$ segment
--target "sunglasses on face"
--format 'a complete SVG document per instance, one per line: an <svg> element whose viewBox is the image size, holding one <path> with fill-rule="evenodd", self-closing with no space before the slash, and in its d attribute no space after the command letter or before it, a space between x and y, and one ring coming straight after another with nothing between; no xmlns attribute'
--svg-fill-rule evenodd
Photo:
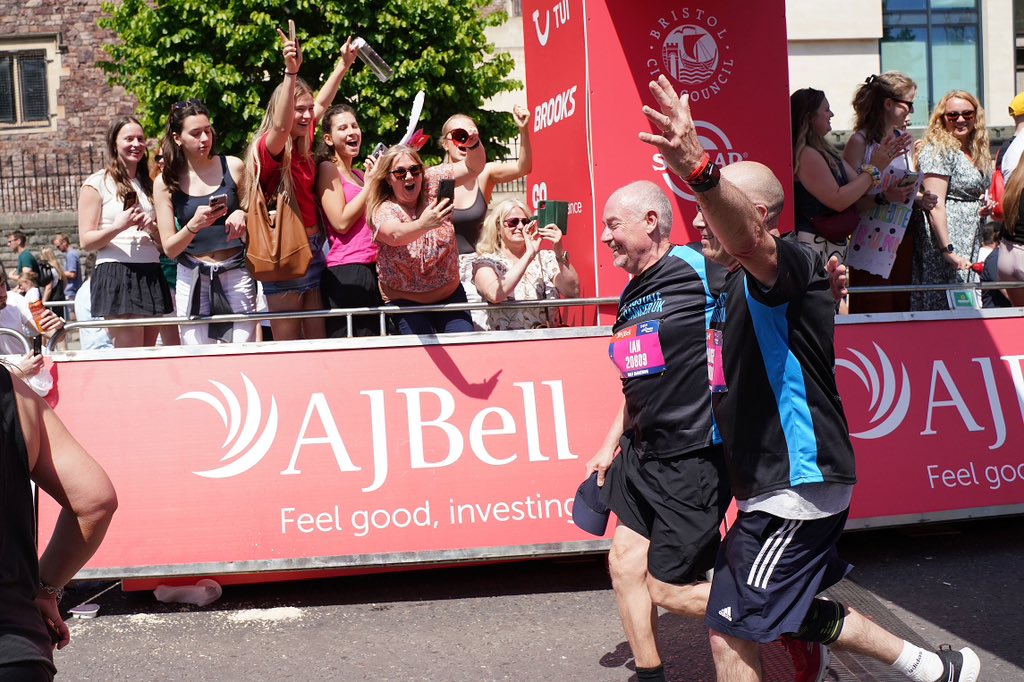
<svg viewBox="0 0 1024 682"><path fill-rule="evenodd" d="M907 107L910 113L914 113L914 102L902 99L892 98L894 102L901 104Z"/></svg>
<svg viewBox="0 0 1024 682"><path fill-rule="evenodd" d="M516 217L512 218L508 218L503 221L505 225L510 228L514 228L520 225L522 225L524 228L531 222L529 218L523 218Z"/></svg>
<svg viewBox="0 0 1024 682"><path fill-rule="evenodd" d="M420 165L414 165L407 168L399 167L401 168L396 168L389 172L396 180L402 180L409 176L413 178L419 177L423 171L423 167Z"/></svg>
<svg viewBox="0 0 1024 682"><path fill-rule="evenodd" d="M469 138L469 134L466 130L462 129L453 129L449 134L450 138L455 142L459 144L463 144L467 142Z"/></svg>
<svg viewBox="0 0 1024 682"><path fill-rule="evenodd" d="M966 111L956 112L948 111L944 113L945 119L950 122L955 122L961 117L966 121L970 121L974 119L976 111L972 110L968 110Z"/></svg>
<svg viewBox="0 0 1024 682"><path fill-rule="evenodd" d="M190 100L176 102L170 107L172 112L178 111L187 107L202 106L202 103L197 99L188 99Z"/></svg>

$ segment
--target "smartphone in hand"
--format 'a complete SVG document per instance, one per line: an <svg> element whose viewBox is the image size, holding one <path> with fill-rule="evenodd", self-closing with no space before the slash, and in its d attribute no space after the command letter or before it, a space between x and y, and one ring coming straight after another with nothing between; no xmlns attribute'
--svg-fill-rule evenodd
<svg viewBox="0 0 1024 682"><path fill-rule="evenodd" d="M378 143L369 157L375 161L386 151L385 144Z"/></svg>
<svg viewBox="0 0 1024 682"><path fill-rule="evenodd" d="M227 194L220 194L209 197L209 206L213 211L226 210L227 208Z"/></svg>
<svg viewBox="0 0 1024 682"><path fill-rule="evenodd" d="M136 192L131 190L126 192L123 200L123 209L127 211L135 207L138 203L138 196Z"/></svg>
<svg viewBox="0 0 1024 682"><path fill-rule="evenodd" d="M454 204L455 181L452 179L442 179L439 184L438 199L448 198L450 204Z"/></svg>
<svg viewBox="0 0 1024 682"><path fill-rule="evenodd" d="M33 355L38 356L42 354L42 345L43 339L42 335L35 335L32 340L33 348Z"/></svg>

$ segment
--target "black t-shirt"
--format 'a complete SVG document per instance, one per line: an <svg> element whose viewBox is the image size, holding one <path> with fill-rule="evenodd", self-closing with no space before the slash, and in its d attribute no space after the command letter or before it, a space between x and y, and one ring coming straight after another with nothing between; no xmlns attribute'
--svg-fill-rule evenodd
<svg viewBox="0 0 1024 682"><path fill-rule="evenodd" d="M630 435L640 456L664 458L681 455L720 442L713 420L708 385L705 343L707 325L724 282L725 270L705 259L698 244L674 246L656 264L633 279L622 293L609 354L622 375L623 390L632 425Z"/></svg>
<svg viewBox="0 0 1024 682"><path fill-rule="evenodd" d="M712 321L712 327L723 330L724 372L728 391L714 394L714 412L722 434L734 494L740 500L776 490L821 482L852 484L856 482L854 454L834 375L834 301L820 255L789 240L776 239L778 254L778 280L768 292L743 269L730 274Z"/></svg>

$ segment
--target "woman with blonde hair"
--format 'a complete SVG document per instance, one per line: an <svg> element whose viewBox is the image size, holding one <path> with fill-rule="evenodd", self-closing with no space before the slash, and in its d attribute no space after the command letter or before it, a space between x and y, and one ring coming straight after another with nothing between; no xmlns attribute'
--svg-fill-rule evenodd
<svg viewBox="0 0 1024 682"><path fill-rule="evenodd" d="M991 212L991 203L982 201L993 171L984 111L975 96L965 91L952 91L943 96L934 109L924 136L917 150L918 169L924 176L924 188L938 197L937 204L926 213L927 226L920 228L915 236L914 284L949 284L967 281L965 276L978 253L980 219ZM946 291L913 292L911 299L911 310L948 310L949 306Z"/></svg>
<svg viewBox="0 0 1024 682"><path fill-rule="evenodd" d="M842 261L845 257L848 237L856 226L860 216L854 204L871 189L880 185L881 177L880 169L887 166L908 148L907 138L887 135L870 156L869 163L852 167L824 137L831 131L832 112L824 91L804 87L791 95L791 116L794 168L794 201L795 221L798 240L820 254L825 262L834 254Z"/></svg>
<svg viewBox="0 0 1024 682"><path fill-rule="evenodd" d="M65 300L65 288L67 280L63 266L57 258L53 249L48 246L41 250L40 267L48 271L41 293L43 302L60 302ZM66 307L58 305L53 311L63 319L67 319Z"/></svg>
<svg viewBox="0 0 1024 682"><path fill-rule="evenodd" d="M315 192L317 167L312 151L318 122L333 101L341 81L356 58L357 50L350 39L344 44L339 61L315 97L311 87L298 76L303 57L299 42L278 29L283 44L284 78L274 91L263 120L255 134L245 157L246 175L246 206L250 205L255 191L271 197L278 190L285 192L303 219L313 258L304 277L282 282L263 282L263 288L269 310L274 312L322 309L320 282L325 265L324 236ZM271 320L274 340L288 340L325 337L324 318Z"/></svg>
<svg viewBox="0 0 1024 682"><path fill-rule="evenodd" d="M445 180L457 183L469 173L478 173L487 160L475 127L470 127L466 144L468 153L463 161L426 168L416 150L406 145L397 145L387 150L376 163L366 187L366 215L378 244L377 267L382 296L386 302L405 307L426 304L466 303L467 299L460 280L458 250L451 218L452 205L448 197L439 197L440 183ZM473 323L466 311L412 312L396 316L399 333L423 335L473 331Z"/></svg>
<svg viewBox="0 0 1024 682"><path fill-rule="evenodd" d="M543 300L579 296L579 278L562 243L562 233L556 225L538 226L529 216L526 206L517 199L507 199L494 208L485 220L477 246L478 255L473 266L473 281L482 298L493 304L509 301ZM539 328L558 326L557 310L552 308L515 308L487 310L489 330L503 330ZM551 242L552 250L539 250L543 240Z"/></svg>

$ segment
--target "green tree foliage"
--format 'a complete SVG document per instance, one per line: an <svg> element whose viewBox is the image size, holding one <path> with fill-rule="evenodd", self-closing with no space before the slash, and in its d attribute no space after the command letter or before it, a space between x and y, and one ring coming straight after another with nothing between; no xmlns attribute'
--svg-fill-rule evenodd
<svg viewBox="0 0 1024 682"><path fill-rule="evenodd" d="M509 78L514 62L508 54L496 54L484 35L485 27L503 23L505 14L481 15L481 9L491 4L490 0L297 0L287 3L276 0L127 0L104 3L99 25L116 33L120 41L103 46L111 60L102 64L112 85L121 85L140 101L137 114L150 135L160 136L166 124L166 115L173 103L196 97L208 106L224 152L240 154L263 116L271 93L282 78L284 67L277 27L287 32L287 19L294 19L303 53L302 77L316 90L332 70L347 36L361 36L394 68L395 77L383 84L358 59L343 81L334 103L347 101L356 108L364 134L364 153L368 153L376 142L396 143L405 130L416 91L427 93L420 125L432 140L422 151L436 162L440 129L446 117L459 111L474 116L492 158L508 152L500 143L518 132L510 113L481 110L484 100L523 85Z"/></svg>

